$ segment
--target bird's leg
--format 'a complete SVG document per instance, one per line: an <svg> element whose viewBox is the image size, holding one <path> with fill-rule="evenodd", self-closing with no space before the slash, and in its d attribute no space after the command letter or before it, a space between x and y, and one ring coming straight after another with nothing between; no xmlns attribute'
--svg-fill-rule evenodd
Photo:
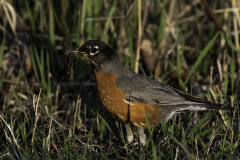
<svg viewBox="0 0 240 160"><path fill-rule="evenodd" d="M133 137L134 139L133 134L130 123L126 123L128 124L125 124L127 135L126 136L129 143L132 143L133 141Z"/></svg>
<svg viewBox="0 0 240 160"><path fill-rule="evenodd" d="M137 125L138 133L140 142L144 148L146 144L147 143L146 138L144 131L144 128L138 127Z"/></svg>

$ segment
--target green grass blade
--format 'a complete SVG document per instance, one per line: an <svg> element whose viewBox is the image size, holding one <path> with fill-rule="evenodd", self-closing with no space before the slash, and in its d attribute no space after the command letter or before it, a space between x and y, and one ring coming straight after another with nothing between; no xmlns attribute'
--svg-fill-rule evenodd
<svg viewBox="0 0 240 160"><path fill-rule="evenodd" d="M93 35L96 33L91 31L93 31L93 22L95 21L88 21L86 22L85 23L86 27L85 32L86 30L88 37L87 35L87 39L91 39L92 35ZM85 4L86 16L89 17L93 17L93 10L92 12L93 4L94 3L93 0L89 0L86 2L89 2Z"/></svg>
<svg viewBox="0 0 240 160"><path fill-rule="evenodd" d="M36 30L34 18L31 10L29 5L29 1L24 1L25 3L25 9L27 10L27 14L29 17L30 22L32 31L33 32L37 31Z"/></svg>
<svg viewBox="0 0 240 160"><path fill-rule="evenodd" d="M234 85L235 77L234 79L235 70L236 66L235 68L235 57L233 52L231 59L231 86L232 94L234 94Z"/></svg>
<svg viewBox="0 0 240 160"><path fill-rule="evenodd" d="M77 22L75 30L76 30L76 45L77 47L82 45L80 43L80 38L81 30L78 28L81 28L81 7L79 4L77 14ZM83 36L82 34L81 36Z"/></svg>
<svg viewBox="0 0 240 160"><path fill-rule="evenodd" d="M99 17L100 15L100 11L101 13L103 1L94 1L95 6L94 4L94 11L93 9L94 15L95 17Z"/></svg>
<svg viewBox="0 0 240 160"><path fill-rule="evenodd" d="M129 41L129 45L130 59L130 66L131 70L135 70L134 69L135 60L134 55L133 42L132 33L130 28L128 28L127 32L128 30Z"/></svg>
<svg viewBox="0 0 240 160"><path fill-rule="evenodd" d="M167 131L167 133L179 146L183 149L185 153L186 159L190 160L191 158L190 159L191 155L185 147L174 137L169 133Z"/></svg>
<svg viewBox="0 0 240 160"><path fill-rule="evenodd" d="M205 47L198 58L191 70L188 75L184 83L186 85L190 77L202 61L205 56L208 52L213 46L216 40L220 33L219 31L214 37Z"/></svg>
<svg viewBox="0 0 240 160"><path fill-rule="evenodd" d="M64 25L62 25L62 23L65 24L67 24L63 22L61 23L58 16L59 16L56 12L54 8L52 6L52 13L57 26L58 27L60 31L64 33L65 32L64 29Z"/></svg>
<svg viewBox="0 0 240 160"><path fill-rule="evenodd" d="M90 139L92 139L93 128L91 126L91 128L88 140L86 145L85 150L83 157L83 159L85 159L87 151L87 149L89 145Z"/></svg>
<svg viewBox="0 0 240 160"><path fill-rule="evenodd" d="M54 46L55 44L54 34L55 26L53 15L53 6L51 3L49 11L49 19L48 23L49 27L48 25L49 40L51 45Z"/></svg>
<svg viewBox="0 0 240 160"><path fill-rule="evenodd" d="M36 60L35 60L34 56L33 52L34 53L32 45L30 48L31 52L31 58L33 66L34 74L36 76L37 82L40 82L39 75L37 68ZM35 50L36 52L36 49Z"/></svg>
<svg viewBox="0 0 240 160"><path fill-rule="evenodd" d="M100 38L104 41L108 40L107 39L107 33L109 29L110 25L110 22L113 20L110 18L105 22L105 24L102 34L102 38ZM116 2L118 1L113 1L113 2L110 9L108 17L111 17L112 17L116 10L116 7L115 7L117 3Z"/></svg>
<svg viewBox="0 0 240 160"><path fill-rule="evenodd" d="M232 43L231 39L227 38L224 34L225 33L221 32L220 33L221 38L225 39L225 40L227 43L236 53L240 54L240 51L237 50L235 45Z"/></svg>
<svg viewBox="0 0 240 160"><path fill-rule="evenodd" d="M28 115L27 114L21 100L20 100L13 89L12 88L12 92L14 96L22 110L23 114L24 112L25 118L26 118L28 123L29 123Z"/></svg>
<svg viewBox="0 0 240 160"><path fill-rule="evenodd" d="M157 35L157 43L159 44L164 36L165 32L166 22L165 17L163 13L163 10L165 6L164 7L164 3L161 8L160 6L161 13L160 20L159 24L160 24Z"/></svg>
<svg viewBox="0 0 240 160"><path fill-rule="evenodd" d="M52 106L52 102L51 91L51 82L49 72L50 74L50 61L49 54L47 51L46 56L47 61L46 59L47 63L46 61L47 65L47 83L45 79L44 80L47 84L46 83L47 89L47 93L50 106ZM52 107L51 109L53 109Z"/></svg>
<svg viewBox="0 0 240 160"><path fill-rule="evenodd" d="M148 127L148 131L149 131L151 137L150 137L152 149L153 159L156 160L157 160L157 154L154 142L153 141L152 134L149 122L147 113L146 104L145 105L145 114L146 122Z"/></svg>
<svg viewBox="0 0 240 160"><path fill-rule="evenodd" d="M100 116L98 112L97 114L106 125L109 129L113 135L115 137L116 137L114 133L109 126L101 116L101 114Z"/></svg>
<svg viewBox="0 0 240 160"><path fill-rule="evenodd" d="M194 132L195 132L207 122L207 120L215 114L218 112L216 111L215 111L211 114L209 113L204 116L206 117L204 117L200 120L201 121L197 123L191 130L188 135L188 138L190 138L190 135L191 137Z"/></svg>
<svg viewBox="0 0 240 160"><path fill-rule="evenodd" d="M183 89L185 88L185 84L183 82L181 78L182 64L182 56L183 56L182 52L183 52L181 48L180 50L178 46L177 49L178 47L177 52L177 67L178 79L180 87Z"/></svg>

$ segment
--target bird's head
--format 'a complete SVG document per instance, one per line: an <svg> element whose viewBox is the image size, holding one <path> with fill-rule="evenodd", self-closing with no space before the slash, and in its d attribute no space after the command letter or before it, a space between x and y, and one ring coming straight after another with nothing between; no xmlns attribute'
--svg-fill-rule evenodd
<svg viewBox="0 0 240 160"><path fill-rule="evenodd" d="M98 40L91 40L86 42L79 48L74 50L77 56L78 55L82 56L89 60L93 65L96 68L98 68L107 63L112 61L112 59L117 58L117 57L114 52L105 42Z"/></svg>

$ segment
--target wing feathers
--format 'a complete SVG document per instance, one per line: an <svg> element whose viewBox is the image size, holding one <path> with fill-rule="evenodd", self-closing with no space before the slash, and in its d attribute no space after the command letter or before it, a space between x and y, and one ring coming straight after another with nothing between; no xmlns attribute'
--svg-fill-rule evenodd
<svg viewBox="0 0 240 160"><path fill-rule="evenodd" d="M198 98L190 96L186 92L178 90L166 84L161 83L142 76L131 71L131 72L135 74L128 74L129 70L125 70L126 74L122 73L122 76L118 77L116 82L116 86L120 89L124 91L126 94L126 100L129 100L134 102L143 103L154 104L170 106L181 105L201 104L203 103L212 104L216 104L214 103L202 100Z"/></svg>

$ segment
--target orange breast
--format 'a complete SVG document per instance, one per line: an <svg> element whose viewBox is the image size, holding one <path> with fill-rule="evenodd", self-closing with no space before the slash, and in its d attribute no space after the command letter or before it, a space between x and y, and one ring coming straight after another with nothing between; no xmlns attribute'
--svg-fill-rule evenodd
<svg viewBox="0 0 240 160"><path fill-rule="evenodd" d="M134 102L130 104L126 102L124 102L125 98L125 93L121 90L115 87L117 75L116 74L100 73L95 70L94 70L96 81L97 86L100 98L103 104L108 111L109 111L123 123L127 123L131 122L137 126L147 128L147 126L145 116L145 105L147 110L149 122L151 127L157 125L159 121L161 121L162 117L161 112L162 114L162 110L159 106L151 104L146 104Z"/></svg>

